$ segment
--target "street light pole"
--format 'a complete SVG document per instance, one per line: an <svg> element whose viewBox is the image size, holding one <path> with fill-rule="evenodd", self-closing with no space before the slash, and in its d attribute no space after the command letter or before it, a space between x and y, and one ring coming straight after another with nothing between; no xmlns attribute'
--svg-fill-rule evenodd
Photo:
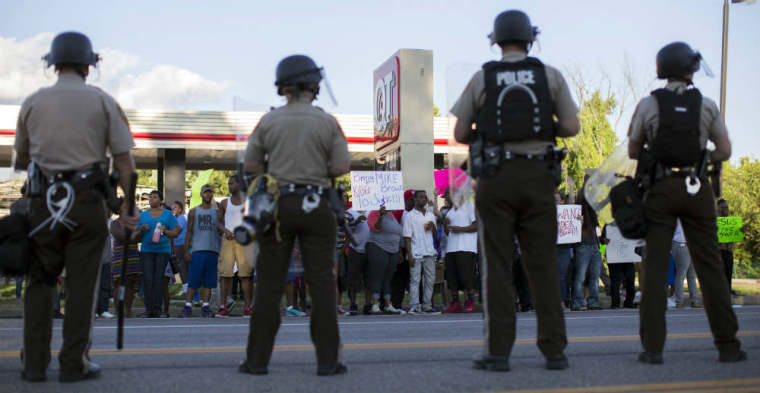
<svg viewBox="0 0 760 393"><path fill-rule="evenodd" d="M721 73L720 96L720 112L723 119L725 120L725 111L726 89L727 59L728 32L729 12L729 0L724 0L723 11L723 20L722 43Z"/></svg>

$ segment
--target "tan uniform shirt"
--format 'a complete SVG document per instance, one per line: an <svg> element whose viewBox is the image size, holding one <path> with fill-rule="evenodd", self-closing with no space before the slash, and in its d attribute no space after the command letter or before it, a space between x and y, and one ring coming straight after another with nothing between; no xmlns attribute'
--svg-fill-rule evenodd
<svg viewBox="0 0 760 393"><path fill-rule="evenodd" d="M278 182L281 186L289 184L330 186L329 168L349 162L351 157L348 151L346 139L336 119L319 108L303 101L296 101L275 109L262 117L249 139L244 160L267 166L267 170Z"/></svg>
<svg viewBox="0 0 760 393"><path fill-rule="evenodd" d="M14 147L18 153L27 153L47 176L63 171L84 169L95 163L105 161L107 148L115 155L127 152L135 146L126 117L116 101L108 94L96 87L85 84L84 79L74 72L62 72L53 86L41 89L30 96L23 103L18 117Z"/></svg>
<svg viewBox="0 0 760 393"><path fill-rule="evenodd" d="M451 112L461 121L471 124L476 121L478 109L484 105L486 100L485 79L482 69L476 72L473 76L455 105L451 108ZM579 112L573 100L566 82L560 71L550 65L545 65L548 86L551 97L555 105L555 114L559 120L574 116ZM505 149L517 154L545 154L546 150L553 143L545 141L522 141L520 142L511 142L504 144ZM502 58L501 62L517 62L523 60L528 56L521 52L506 52Z"/></svg>
<svg viewBox="0 0 760 393"><path fill-rule="evenodd" d="M636 144L640 146L646 141L650 132L652 137L656 136L657 129L659 125L658 105L655 96L649 95L640 101L635 111L631 121L628 134L630 144ZM699 125L700 139L700 146L704 149L708 139L713 141L719 136L727 134L727 129L716 104L711 98L703 97L701 109ZM680 94L684 92L688 87L686 83L678 81L671 81L664 88Z"/></svg>

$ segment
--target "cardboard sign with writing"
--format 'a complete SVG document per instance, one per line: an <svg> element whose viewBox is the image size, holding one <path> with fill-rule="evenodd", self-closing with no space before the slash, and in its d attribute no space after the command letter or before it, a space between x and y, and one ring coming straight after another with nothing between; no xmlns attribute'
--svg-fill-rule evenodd
<svg viewBox="0 0 760 393"><path fill-rule="evenodd" d="M641 257L634 251L636 247L643 244L643 240L634 240L623 237L617 226L609 225L606 228L606 236L609 241L606 250L607 264L615 263L641 262Z"/></svg>
<svg viewBox="0 0 760 393"><path fill-rule="evenodd" d="M739 242L744 240L744 234L741 230L743 222L741 217L717 217L718 237L719 243L726 243Z"/></svg>
<svg viewBox="0 0 760 393"><path fill-rule="evenodd" d="M404 209L402 172L398 171L351 171L352 206L356 211L373 210L377 210L381 206L385 206L387 210L400 210Z"/></svg>
<svg viewBox="0 0 760 393"><path fill-rule="evenodd" d="M557 205L557 213L558 233L557 244L564 244L577 243L581 241L581 233L582 217L581 205Z"/></svg>

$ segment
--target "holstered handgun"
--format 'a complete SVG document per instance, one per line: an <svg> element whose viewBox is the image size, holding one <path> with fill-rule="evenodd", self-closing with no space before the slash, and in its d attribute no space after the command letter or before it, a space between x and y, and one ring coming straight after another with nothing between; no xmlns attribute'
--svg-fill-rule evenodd
<svg viewBox="0 0 760 393"><path fill-rule="evenodd" d="M567 155L568 152L566 148L558 149L554 146L550 146L547 148L548 154L552 155L552 163L550 169L555 181L555 187L559 186L562 181L562 162Z"/></svg>
<svg viewBox="0 0 760 393"><path fill-rule="evenodd" d="M484 152L484 140L482 134L474 129L470 135L469 148L469 164L470 176L473 178L477 178L483 174L484 168L484 162L483 158Z"/></svg>
<svg viewBox="0 0 760 393"><path fill-rule="evenodd" d="M117 188L120 181L120 173L118 170L114 170L108 177L107 181L103 182L103 190L106 203L108 207L113 213L118 214L121 208L123 202L123 198L117 197Z"/></svg>

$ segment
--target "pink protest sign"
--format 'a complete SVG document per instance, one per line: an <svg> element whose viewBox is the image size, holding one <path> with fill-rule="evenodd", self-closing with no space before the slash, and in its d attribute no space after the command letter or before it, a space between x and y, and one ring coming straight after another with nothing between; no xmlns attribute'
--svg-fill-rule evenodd
<svg viewBox="0 0 760 393"><path fill-rule="evenodd" d="M434 172L434 176L435 186L438 191L438 195L442 195L452 182L455 187L460 187L464 184L468 177L467 173L459 168L454 168L452 169L443 169Z"/></svg>

